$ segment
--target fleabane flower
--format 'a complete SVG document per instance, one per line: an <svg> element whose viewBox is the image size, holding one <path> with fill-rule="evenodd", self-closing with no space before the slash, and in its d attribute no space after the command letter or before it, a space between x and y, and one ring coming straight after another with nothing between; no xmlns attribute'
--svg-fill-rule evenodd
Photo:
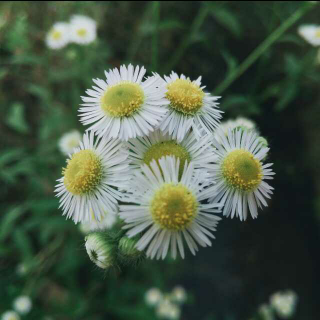
<svg viewBox="0 0 320 320"><path fill-rule="evenodd" d="M159 288L150 288L145 294L145 302L150 306L155 306L159 304L162 300L163 299L163 295Z"/></svg>
<svg viewBox="0 0 320 320"><path fill-rule="evenodd" d="M187 294L185 289L181 286L178 286L174 287L171 293L171 297L174 302L180 303L180 304L185 302L187 298Z"/></svg>
<svg viewBox="0 0 320 320"><path fill-rule="evenodd" d="M274 174L270 168L271 163L263 164L262 161L266 156L269 148L263 147L256 133L252 131L236 129L238 130L229 131L227 138L222 130L216 130L221 143L214 139L214 145L218 157L213 174L217 183L216 187L217 191L216 195L209 200L224 204L223 215L232 218L236 216L242 220L246 220L249 208L252 218L257 218L258 212L258 207L268 206L265 198L270 198L273 188L266 183L265 180L272 179Z"/></svg>
<svg viewBox="0 0 320 320"><path fill-rule="evenodd" d="M149 165L143 164L140 171L135 171L135 176L130 182L130 188L124 200L133 204L127 205L121 205L119 214L126 224L123 228L128 229L127 236L132 237L142 232L144 233L137 243L137 250L146 250L146 256L165 259L170 246L171 256L176 259L178 246L180 254L184 259L183 236L190 250L194 254L198 249L198 245L205 247L211 245L210 237L215 238L211 231L215 231L219 218L211 213L219 212L220 205L216 203L206 204L202 202L209 198L215 191L214 185L211 181L206 180L207 174L204 170L195 170L192 162L185 164L181 177L179 177L180 160L173 157L162 157L159 161L153 160Z"/></svg>
<svg viewBox="0 0 320 320"><path fill-rule="evenodd" d="M71 17L70 24L70 41L81 45L86 45L92 42L96 39L96 23L93 19L86 16L80 15L75 15Z"/></svg>
<svg viewBox="0 0 320 320"><path fill-rule="evenodd" d="M174 320L179 319L180 317L181 311L179 307L180 306L178 306L170 301L170 300L165 298L159 303L156 309L156 313L159 318Z"/></svg>
<svg viewBox="0 0 320 320"><path fill-rule="evenodd" d="M24 315L30 312L32 308L32 302L29 296L18 296L14 301L13 305L15 310L21 314L22 315Z"/></svg>
<svg viewBox="0 0 320 320"><path fill-rule="evenodd" d="M123 65L119 70L116 68L105 73L106 77L106 81L99 79L92 79L97 86L93 86L93 88L86 91L89 97L81 97L84 103L79 110L81 114L81 122L85 125L94 124L88 129L96 132L100 136L115 138L122 140L126 140L140 136L149 135L159 123L167 112L166 106L168 102L165 98L165 83L159 75L155 74L144 81L143 80L146 71L144 67L137 66L134 68L131 64L127 67Z"/></svg>
<svg viewBox="0 0 320 320"><path fill-rule="evenodd" d="M258 132L255 123L249 119L242 117L238 117L237 119L231 120L221 122L218 128L224 132L226 137L228 134L229 130L233 130L237 128L241 128L245 130L253 130L257 133ZM215 139L219 141L219 137L215 132L214 135Z"/></svg>
<svg viewBox="0 0 320 320"><path fill-rule="evenodd" d="M75 130L72 130L72 131L65 133L60 139L58 144L60 149L63 154L67 155L71 153L74 149L74 148L78 147L81 140L82 136L79 131Z"/></svg>
<svg viewBox="0 0 320 320"><path fill-rule="evenodd" d="M113 212L106 212L106 211L102 213L102 216L101 221L96 220L93 214L92 215L92 220L90 221L81 223L80 227L81 233L82 231L85 235L86 234L93 231L104 230L110 229L115 223L117 219L117 213Z"/></svg>
<svg viewBox="0 0 320 320"><path fill-rule="evenodd" d="M303 25L298 28L298 34L305 40L309 43L314 46L320 46L320 25Z"/></svg>
<svg viewBox="0 0 320 320"><path fill-rule="evenodd" d="M185 139L179 142L168 133L165 134L159 130L156 130L147 137L141 137L129 140L128 144L129 154L129 160L132 168L136 169L140 169L141 165L145 164L149 165L154 159L158 162L161 157L168 156L173 156L180 159L180 164L179 175L181 175L183 171L185 163L192 161L195 169L202 169L200 168L211 169L213 161L216 157L214 150L211 146L212 142L212 135L205 135L199 142L193 132L191 131L186 135Z"/></svg>
<svg viewBox="0 0 320 320"><path fill-rule="evenodd" d="M94 139L94 132L84 134L84 135L79 147L75 149L67 161L67 166L63 170L63 176L56 187L56 196L60 198L60 206L63 210L63 215L73 219L75 223L89 221L94 217L96 220L101 221L105 212L113 212L117 210L117 202L121 197L121 193L116 189L125 187L129 176L127 159L128 155L127 151L123 148L123 144L118 140L102 139Z"/></svg>
<svg viewBox="0 0 320 320"><path fill-rule="evenodd" d="M1 319L2 320L19 320L21 319L19 315L19 314L14 311L9 310L2 314Z"/></svg>
<svg viewBox="0 0 320 320"><path fill-rule="evenodd" d="M210 135L218 125L220 120L222 111L219 110L217 101L220 97L211 96L209 93L204 92L205 87L201 86L201 77L194 81L192 81L183 75L179 77L176 73L172 72L170 76L165 76L167 87L166 96L170 103L168 108L169 110L164 119L161 123L159 128L164 132L169 134L179 141L183 140L188 131L192 128L198 140L202 137L202 132L205 132Z"/></svg>
<svg viewBox="0 0 320 320"><path fill-rule="evenodd" d="M291 291L292 290L288 290L286 291L278 292L273 294L270 298L270 304L277 314L279 318L283 319L287 319L291 318L294 314L296 309L297 300L298 298L295 292Z"/></svg>
<svg viewBox="0 0 320 320"><path fill-rule="evenodd" d="M62 22L56 22L49 31L46 37L46 43L49 48L54 49L60 49L67 45L69 43L70 37L70 27L68 23Z"/></svg>

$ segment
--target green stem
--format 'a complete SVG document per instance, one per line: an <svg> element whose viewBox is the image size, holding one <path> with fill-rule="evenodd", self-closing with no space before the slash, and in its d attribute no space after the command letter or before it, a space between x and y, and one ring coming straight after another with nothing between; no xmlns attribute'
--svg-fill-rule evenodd
<svg viewBox="0 0 320 320"><path fill-rule="evenodd" d="M268 48L282 36L287 29L288 29L296 22L309 10L314 7L308 3L299 9L282 23L276 30L272 33L244 60L228 77L224 79L222 83L216 87L212 92L216 95L220 95L224 91L239 77L264 53Z"/></svg>
<svg viewBox="0 0 320 320"><path fill-rule="evenodd" d="M159 20L160 2L158 1L154 1L153 4L153 19L154 29L152 39L152 63L151 61L152 70L155 71L157 70L158 60L158 30Z"/></svg>
<svg viewBox="0 0 320 320"><path fill-rule="evenodd" d="M176 64L181 58L183 56L184 52L190 44L192 39L199 30L208 15L209 11L209 7L206 5L202 5L197 15L193 21L190 31L185 37L182 41L180 45L173 55L171 59L165 67L164 69L165 73L169 72Z"/></svg>

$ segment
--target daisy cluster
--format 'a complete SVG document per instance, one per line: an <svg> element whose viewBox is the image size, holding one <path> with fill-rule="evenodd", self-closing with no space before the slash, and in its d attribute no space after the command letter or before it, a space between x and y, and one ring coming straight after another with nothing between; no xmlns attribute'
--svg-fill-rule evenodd
<svg viewBox="0 0 320 320"><path fill-rule="evenodd" d="M280 319L292 319L295 314L298 299L297 295L294 291L290 290L286 290L284 291L280 291L275 293L270 296L270 303L265 303L260 306L258 310L259 319L268 320L275 320L276 317Z"/></svg>
<svg viewBox="0 0 320 320"><path fill-rule="evenodd" d="M175 286L171 292L167 293L163 293L160 289L156 288L152 288L147 291L145 295L145 301L148 306L155 308L156 314L158 318L163 319L170 319L174 320L176 319L180 319L182 305L186 302L187 298L187 294L184 288L180 286Z"/></svg>
<svg viewBox="0 0 320 320"><path fill-rule="evenodd" d="M46 39L46 43L49 48L54 49L60 49L64 47L70 43L74 43L82 45L86 45L92 43L96 38L96 22L92 19L86 16L80 15L73 15L70 20L70 22L56 22L51 28L47 34Z"/></svg>
<svg viewBox="0 0 320 320"><path fill-rule="evenodd" d="M86 91L86 96L81 97L83 102L79 110L80 121L85 125L89 126L78 146L70 153L55 190L64 215L77 223L95 223L95 230L86 237L86 246L90 259L105 270L116 263L118 257L130 261L144 257L165 259L169 251L174 260L178 254L184 259L186 244L193 255L201 247L211 246L220 217L216 215L222 212L223 216L245 220L250 216L257 219L259 208L266 206L273 189L267 182L274 175L270 163L264 164L269 150L266 140L259 136L252 122L244 119L229 127L219 125L223 114L218 105L218 97L206 92L200 77L194 80L174 72L163 78L156 73L146 77L145 67L123 66L105 72L106 79L93 79L94 86ZM117 232L106 230L107 226L96 228L107 216L118 219Z"/></svg>
<svg viewBox="0 0 320 320"><path fill-rule="evenodd" d="M1 317L1 320L19 320L22 318L19 316L23 316L26 315L31 311L32 307L32 302L29 296L19 296L14 300L13 305L13 309L15 310L9 310L3 313Z"/></svg>

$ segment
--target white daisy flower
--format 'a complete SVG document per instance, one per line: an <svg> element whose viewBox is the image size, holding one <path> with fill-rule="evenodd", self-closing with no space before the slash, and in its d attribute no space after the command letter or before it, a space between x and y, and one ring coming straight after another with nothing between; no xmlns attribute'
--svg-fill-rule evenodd
<svg viewBox="0 0 320 320"><path fill-rule="evenodd" d="M70 37L70 31L69 24L64 22L56 22L52 27L48 33L46 37L46 43L49 48L54 49L60 49L67 45L69 43Z"/></svg>
<svg viewBox="0 0 320 320"><path fill-rule="evenodd" d="M180 159L180 167L179 174L182 174L185 162L193 162L195 169L204 168L208 169L212 168L212 162L217 158L213 149L211 146L212 142L212 135L205 135L199 142L193 132L191 131L186 135L185 139L179 142L167 133L165 134L158 130L156 130L147 137L142 137L130 140L128 143L130 165L135 169L140 169L141 165L145 164L149 165L154 158L156 161L165 156L174 156Z"/></svg>
<svg viewBox="0 0 320 320"><path fill-rule="evenodd" d="M146 71L144 67L140 68L138 65L135 69L131 64L127 67L121 66L119 71L118 69L109 70L109 72L105 72L106 77L106 81L99 79L92 79L97 86L93 86L94 90L90 89L85 92L91 97L81 97L84 103L79 110L81 114L81 122L85 125L94 124L87 130L92 130L101 136L116 138L122 140L126 140L140 136L149 135L159 123L168 110L165 106L169 103L165 98L165 94L166 90L164 81L159 75L155 74L144 81L142 80Z"/></svg>
<svg viewBox="0 0 320 320"><path fill-rule="evenodd" d="M96 34L97 34L96 30L97 28L96 23L93 19L86 16L79 15L75 15L71 17L70 24L70 41L78 44L85 45L86 45L92 42L96 39Z"/></svg>
<svg viewBox="0 0 320 320"><path fill-rule="evenodd" d="M107 236L108 235L100 232L95 232L89 234L85 239L85 247L91 261L95 263L99 268L106 269L114 265L114 248L108 240Z"/></svg>
<svg viewBox="0 0 320 320"><path fill-rule="evenodd" d="M165 76L167 87L166 97L170 102L169 107L169 111L160 125L160 129L164 132L169 134L179 141L183 140L188 131L192 128L198 140L201 138L203 131L209 134L211 134L218 125L222 112L217 108L218 104L216 101L221 97L212 96L202 90L206 87L201 87L201 77L194 81L192 81L183 75L179 77L176 73L172 72L170 76Z"/></svg>
<svg viewBox="0 0 320 320"><path fill-rule="evenodd" d="M209 200L211 201L224 203L223 215L232 218L236 215L241 220L246 220L247 217L248 207L252 217L256 218L258 214L257 207L267 206L266 198L270 198L273 188L267 184L264 180L271 179L274 174L270 168L271 164L263 164L262 161L267 154L269 148L263 147L257 135L253 131L241 130L229 131L227 138L222 130L218 130L217 133L221 142L214 140L214 144L218 158L213 174L215 176L217 183L216 187L217 191L216 195Z"/></svg>
<svg viewBox="0 0 320 320"><path fill-rule="evenodd" d="M63 215L73 219L75 223L92 220L93 215L96 220L101 221L105 212L115 212L117 209L117 200L121 200L121 192L116 189L126 187L129 174L129 168L127 159L128 155L127 151L123 148L123 144L118 140L98 139L94 140L94 132L85 133L79 147L75 149L67 161L67 167L63 169L63 177L60 179L55 191L60 199L60 206L63 210Z"/></svg>
<svg viewBox="0 0 320 320"><path fill-rule="evenodd" d="M22 315L24 315L30 312L32 308L32 302L29 296L21 296L17 298L14 301L13 305L14 309Z"/></svg>
<svg viewBox="0 0 320 320"><path fill-rule="evenodd" d="M152 306L158 305L162 300L163 298L163 296L161 292L158 288L150 288L145 294L145 300L147 304L147 305Z"/></svg>
<svg viewBox="0 0 320 320"><path fill-rule="evenodd" d="M78 147L81 140L82 136L79 131L75 130L71 130L73 131L68 132L61 137L58 144L60 149L63 154L67 155L71 153L74 149L74 148Z"/></svg>
<svg viewBox="0 0 320 320"><path fill-rule="evenodd" d="M171 302L170 301L169 299L165 299L159 303L156 310L157 315L159 318L172 319L172 320L179 319L180 317L181 311L179 307Z"/></svg>
<svg viewBox="0 0 320 320"><path fill-rule="evenodd" d="M292 317L295 312L297 301L297 297L296 293L290 290L286 290L288 291L278 292L274 294L270 297L270 303L273 308L277 314L279 318L284 319L288 319Z"/></svg>
<svg viewBox="0 0 320 320"><path fill-rule="evenodd" d="M221 130L224 132L225 136L228 136L229 129L231 131L239 127L240 127L247 130L255 130L256 134L258 132L256 126L256 124L252 121L246 118L242 117L239 117L234 120L230 120L222 122L220 124L217 130ZM219 139L219 135L215 132L214 134L214 138L218 141L221 142Z"/></svg>
<svg viewBox="0 0 320 320"><path fill-rule="evenodd" d="M87 234L93 231L104 230L110 229L115 223L117 219L116 213L111 212L113 213L103 212L101 221L96 220L92 214L92 220L88 222L84 222L80 224L80 229L82 233Z"/></svg>
<svg viewBox="0 0 320 320"><path fill-rule="evenodd" d="M298 28L298 34L303 38L309 43L314 46L320 46L320 25L303 25Z"/></svg>
<svg viewBox="0 0 320 320"><path fill-rule="evenodd" d="M180 178L179 175L180 160L173 157L164 157L159 160L159 164L154 160L148 165L141 165L141 171L135 171L135 176L131 181L126 201L133 204L120 206L120 217L128 224L123 228L130 229L127 234L130 238L144 231L144 234L137 243L137 249L141 251L147 248L146 255L152 259L155 257L165 259L170 246L172 257L176 259L177 251L177 244L181 256L184 258L183 235L191 252L195 254L198 249L198 245L205 247L211 245L210 237L214 238L211 231L215 231L218 222L221 218L211 214L219 211L220 205L215 203L207 204L202 203L216 191L212 181L206 180L207 174L206 170L194 170L194 163L186 164Z"/></svg>
<svg viewBox="0 0 320 320"><path fill-rule="evenodd" d="M9 310L11 311L6 311L6 312L2 314L1 319L2 320L20 320L20 316L14 311L13 311Z"/></svg>
<svg viewBox="0 0 320 320"><path fill-rule="evenodd" d="M182 303L186 301L187 297L187 294L185 289L181 286L177 286L175 287L174 287L171 294L172 300L178 303Z"/></svg>

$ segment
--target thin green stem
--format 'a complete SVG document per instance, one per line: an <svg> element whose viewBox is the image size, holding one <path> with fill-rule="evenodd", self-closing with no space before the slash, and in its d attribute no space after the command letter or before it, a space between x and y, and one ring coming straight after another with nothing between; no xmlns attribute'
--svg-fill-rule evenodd
<svg viewBox="0 0 320 320"><path fill-rule="evenodd" d="M228 77L224 79L222 83L216 87L212 92L216 95L220 95L224 91L239 77L262 55L265 51L283 35L286 30L287 30L299 20L306 12L310 10L313 6L308 3L302 7L297 10L288 18L273 32L239 65Z"/></svg>
<svg viewBox="0 0 320 320"><path fill-rule="evenodd" d="M153 6L153 2L149 2L146 8L142 19L140 24L139 29L136 35L132 37L132 41L130 47L128 51L127 60L131 62L133 62L133 60L136 54L139 49L144 37L144 33L140 31L141 26L148 20L152 11Z"/></svg>
<svg viewBox="0 0 320 320"><path fill-rule="evenodd" d="M196 33L198 32L209 13L209 6L205 4L200 8L200 9L191 26L190 32L185 36L180 45L175 51L175 52L172 57L167 64L164 69L165 73L169 72L176 64L179 61L190 44Z"/></svg>
<svg viewBox="0 0 320 320"><path fill-rule="evenodd" d="M154 28L152 38L152 63L151 61L152 70L155 71L157 70L158 62L158 28L159 22L160 6L160 2L158 1L154 1L153 4L153 20Z"/></svg>

